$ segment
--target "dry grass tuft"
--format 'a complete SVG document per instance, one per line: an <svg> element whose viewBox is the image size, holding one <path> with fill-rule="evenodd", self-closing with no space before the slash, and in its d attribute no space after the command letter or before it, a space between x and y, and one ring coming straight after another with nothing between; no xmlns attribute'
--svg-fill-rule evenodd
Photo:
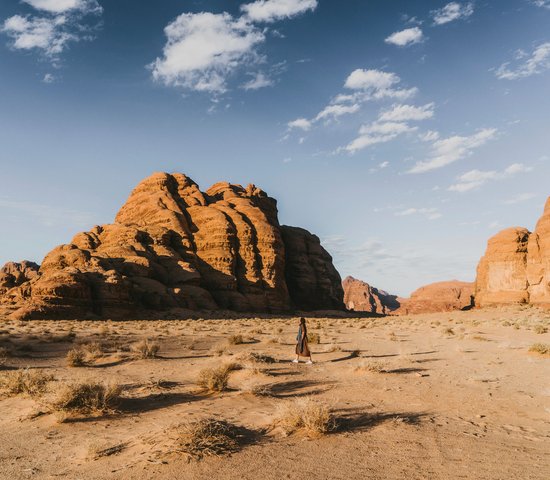
<svg viewBox="0 0 550 480"><path fill-rule="evenodd" d="M223 365L217 368L206 368L200 371L197 383L206 391L211 393L227 391L228 387L229 377L231 372L239 369L240 365L234 362L231 362Z"/></svg>
<svg viewBox="0 0 550 480"><path fill-rule="evenodd" d="M11 354L10 350L4 347L0 347L0 366L3 366L5 363L7 359Z"/></svg>
<svg viewBox="0 0 550 480"><path fill-rule="evenodd" d="M91 443L88 448L88 458L95 460L100 458L118 454L126 448L126 444L122 443L114 445L107 445L103 443Z"/></svg>
<svg viewBox="0 0 550 480"><path fill-rule="evenodd" d="M327 353L330 353L342 351L342 349L339 345L332 343L327 346L324 351Z"/></svg>
<svg viewBox="0 0 550 480"><path fill-rule="evenodd" d="M536 353L542 355L550 355L550 344L537 343L533 345L529 348L529 352Z"/></svg>
<svg viewBox="0 0 550 480"><path fill-rule="evenodd" d="M449 327L443 329L443 333L450 336L455 335L453 328Z"/></svg>
<svg viewBox="0 0 550 480"><path fill-rule="evenodd" d="M194 421L180 425L177 430L178 438L178 446L180 450L194 458L201 458L205 456L219 456L236 452L239 448L238 435L238 428L227 422L210 418Z"/></svg>
<svg viewBox="0 0 550 480"><path fill-rule="evenodd" d="M383 362L371 360L366 360L356 367L355 366L355 371L359 372L363 371L367 371L373 373L383 373L387 371L387 365Z"/></svg>
<svg viewBox="0 0 550 480"><path fill-rule="evenodd" d="M227 340L230 345L237 345L245 343L243 335L239 334L234 334L236 335L231 335Z"/></svg>
<svg viewBox="0 0 550 480"><path fill-rule="evenodd" d="M239 361L246 362L254 363L271 364L278 362L274 357L261 353L257 352L247 352L242 354L237 357Z"/></svg>
<svg viewBox="0 0 550 480"><path fill-rule="evenodd" d="M38 370L31 370L25 369L8 372L3 373L0 377L0 390L9 396L22 395L28 396L32 398L36 398L42 395L46 392L49 383L54 380L54 376L50 374L46 374Z"/></svg>
<svg viewBox="0 0 550 480"><path fill-rule="evenodd" d="M320 344L321 342L320 338L320 334L316 332L309 332L307 335L307 337L308 343L313 344Z"/></svg>
<svg viewBox="0 0 550 480"><path fill-rule="evenodd" d="M119 385L112 383L103 383L92 381L84 381L63 384L56 396L51 402L51 406L54 411L66 414L96 415L110 413L114 412L120 401L120 397L122 389Z"/></svg>
<svg viewBox="0 0 550 480"><path fill-rule="evenodd" d="M274 425L280 427L286 435L300 432L310 437L317 437L328 433L336 429L336 422L329 405L309 397L302 397L281 403L278 407L275 420Z"/></svg>
<svg viewBox="0 0 550 480"><path fill-rule="evenodd" d="M73 348L67 352L66 357L66 361L68 366L73 367L78 367L85 366L86 362L86 354L82 349L78 348Z"/></svg>
<svg viewBox="0 0 550 480"><path fill-rule="evenodd" d="M135 343L130 346L131 351L135 354L137 358L143 359L147 359L156 358L160 349L160 345L156 342L152 341L148 339L143 340Z"/></svg>
<svg viewBox="0 0 550 480"><path fill-rule="evenodd" d="M548 328L544 326L539 324L534 327L534 332L537 334L544 334L548 332Z"/></svg>

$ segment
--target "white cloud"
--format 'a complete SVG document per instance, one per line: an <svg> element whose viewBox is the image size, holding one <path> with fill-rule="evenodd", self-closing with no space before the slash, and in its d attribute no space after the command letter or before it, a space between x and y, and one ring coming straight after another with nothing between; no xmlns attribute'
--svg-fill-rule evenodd
<svg viewBox="0 0 550 480"><path fill-rule="evenodd" d="M457 177L458 183L451 185L448 189L449 191L464 192L476 189L484 185L490 181L506 179L520 173L530 172L532 168L520 163L516 163L509 166L501 172L493 170L489 171L482 171L475 169L467 172Z"/></svg>
<svg viewBox="0 0 550 480"><path fill-rule="evenodd" d="M151 64L154 79L170 86L180 86L194 90L221 93L226 91L226 77L235 71L240 65L258 61L259 57L255 50L256 45L265 41L265 36L263 32L242 19L235 19L228 13L215 14L207 12L197 13L184 13L179 16L164 29L167 39L162 58L158 58Z"/></svg>
<svg viewBox="0 0 550 480"><path fill-rule="evenodd" d="M312 122L305 118L298 118L298 119L288 122L287 126L288 126L289 129L300 129L306 131L310 130L312 126Z"/></svg>
<svg viewBox="0 0 550 480"><path fill-rule="evenodd" d="M457 20L467 18L473 14L474 10L473 3L466 3L462 4L458 2L450 2L442 8L432 11L433 19L435 25L441 25Z"/></svg>
<svg viewBox="0 0 550 480"><path fill-rule="evenodd" d="M522 194L518 194L503 202L504 204L509 205L520 203L534 198L538 196L534 193L524 193Z"/></svg>
<svg viewBox="0 0 550 480"><path fill-rule="evenodd" d="M356 90L382 90L387 89L400 82L400 78L394 73L384 72L379 70L369 69L371 70L360 69L356 69L347 78L344 86L349 89Z"/></svg>
<svg viewBox="0 0 550 480"><path fill-rule="evenodd" d="M439 132L430 130L428 131L423 133L419 135L419 137L422 141L427 142L433 142L439 139L440 135Z"/></svg>
<svg viewBox="0 0 550 480"><path fill-rule="evenodd" d="M375 144L384 143L391 141L400 135L406 133L416 130L416 127L411 127L405 123L393 122L380 123L376 122L369 125L363 125L359 131L359 136L345 147L344 150L353 153Z"/></svg>
<svg viewBox="0 0 550 480"><path fill-rule="evenodd" d="M45 74L42 81L45 83L49 84L54 82L56 79L56 78L53 74L49 73Z"/></svg>
<svg viewBox="0 0 550 480"><path fill-rule="evenodd" d="M532 0L532 3L536 6L545 8L550 9L550 0Z"/></svg>
<svg viewBox="0 0 550 480"><path fill-rule="evenodd" d="M35 9L55 14L65 13L70 11L93 12L102 12L102 7L97 2L96 0L23 0L23 2L28 4Z"/></svg>
<svg viewBox="0 0 550 480"><path fill-rule="evenodd" d="M6 19L0 28L0 31L8 35L12 40L11 47L16 50L37 50L49 57L56 58L67 48L68 43L86 39L91 39L89 26L84 23L83 17L90 14L99 15L102 11L102 7L94 0L25 0L25 2L40 11L44 12L44 16L32 15L15 15Z"/></svg>
<svg viewBox="0 0 550 480"><path fill-rule="evenodd" d="M255 90L267 87L274 86L274 81L261 72L257 72L249 81L242 85L243 90Z"/></svg>
<svg viewBox="0 0 550 480"><path fill-rule="evenodd" d="M360 105L357 103L351 105L333 104L326 107L315 117L315 121L331 119L335 119L343 115L356 113L360 109Z"/></svg>
<svg viewBox="0 0 550 480"><path fill-rule="evenodd" d="M550 42L546 42L535 48L527 60L520 64L514 69L510 69L510 62L507 62L501 65L496 71L496 75L499 79L514 80L528 77L532 75L539 74L546 70L550 69ZM523 59L524 55L520 58Z"/></svg>
<svg viewBox="0 0 550 480"><path fill-rule="evenodd" d="M422 30L418 27L414 27L393 33L385 39L385 42L391 44L399 46L405 46L421 42L423 39L423 34Z"/></svg>
<svg viewBox="0 0 550 480"><path fill-rule="evenodd" d="M390 162L389 161L386 161L382 162L377 166L381 169L387 168L389 166Z"/></svg>
<svg viewBox="0 0 550 480"><path fill-rule="evenodd" d="M486 128L481 130L470 136L455 136L443 139L436 140L433 144L432 149L432 154L429 160L417 162L414 167L406 173L422 173L443 167L454 162L471 155L473 150L482 146L497 135L497 129L491 128Z"/></svg>
<svg viewBox="0 0 550 480"><path fill-rule="evenodd" d="M418 121L432 118L434 114L434 103L430 103L420 107L418 107L411 105L395 105L389 110L382 113L379 118L380 121Z"/></svg>
<svg viewBox="0 0 550 480"><path fill-rule="evenodd" d="M315 10L318 4L317 0L258 0L253 3L242 5L241 9L252 22L264 22L268 23L287 18L291 18L309 11Z"/></svg>
<svg viewBox="0 0 550 480"><path fill-rule="evenodd" d="M393 214L396 216L404 216L419 215L423 216L429 220L435 220L442 217L442 215L437 208L409 208L400 211Z"/></svg>

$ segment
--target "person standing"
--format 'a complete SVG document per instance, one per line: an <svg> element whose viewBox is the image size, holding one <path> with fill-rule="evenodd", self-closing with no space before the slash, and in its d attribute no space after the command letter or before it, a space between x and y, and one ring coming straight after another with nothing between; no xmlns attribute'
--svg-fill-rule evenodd
<svg viewBox="0 0 550 480"><path fill-rule="evenodd" d="M307 364L311 364L313 363L310 350L309 349L307 337L307 331L306 320L302 317L300 320L298 334L296 339L297 341L295 352L296 356L292 363L299 363L299 357L304 357L308 358Z"/></svg>

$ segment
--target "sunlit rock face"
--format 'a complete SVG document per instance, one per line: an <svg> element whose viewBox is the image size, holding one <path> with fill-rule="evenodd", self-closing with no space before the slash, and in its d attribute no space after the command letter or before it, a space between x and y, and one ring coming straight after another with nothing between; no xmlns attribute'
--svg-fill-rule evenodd
<svg viewBox="0 0 550 480"><path fill-rule="evenodd" d="M36 278L9 289L1 297L0 303L11 308L15 318L79 318L90 316L117 318L135 314L175 309L206 310L232 310L244 312L283 312L305 309L343 309L343 295L339 275L333 266L331 257L322 247L317 237L302 229L279 225L276 201L254 185L246 187L221 182L202 192L194 181L182 174L155 173L137 186L117 215L113 224L104 225L76 235L69 244L58 246L45 257Z"/></svg>

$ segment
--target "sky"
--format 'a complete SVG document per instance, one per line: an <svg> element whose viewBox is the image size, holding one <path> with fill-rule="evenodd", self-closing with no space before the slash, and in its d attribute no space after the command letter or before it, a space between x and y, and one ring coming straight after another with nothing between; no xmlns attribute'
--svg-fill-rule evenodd
<svg viewBox="0 0 550 480"><path fill-rule="evenodd" d="M0 17L0 263L27 259L39 262L49 250L96 224L110 223L134 186L154 171L183 172L205 189L217 181L258 185L278 200L280 223L304 227L319 236L342 276L353 275L393 294L406 295L423 284L452 279L472 281L488 238L503 228L519 225L533 230L550 191L550 0L480 0L453 2L442 0L253 0L246 1L124 0L1 0Z"/></svg>

